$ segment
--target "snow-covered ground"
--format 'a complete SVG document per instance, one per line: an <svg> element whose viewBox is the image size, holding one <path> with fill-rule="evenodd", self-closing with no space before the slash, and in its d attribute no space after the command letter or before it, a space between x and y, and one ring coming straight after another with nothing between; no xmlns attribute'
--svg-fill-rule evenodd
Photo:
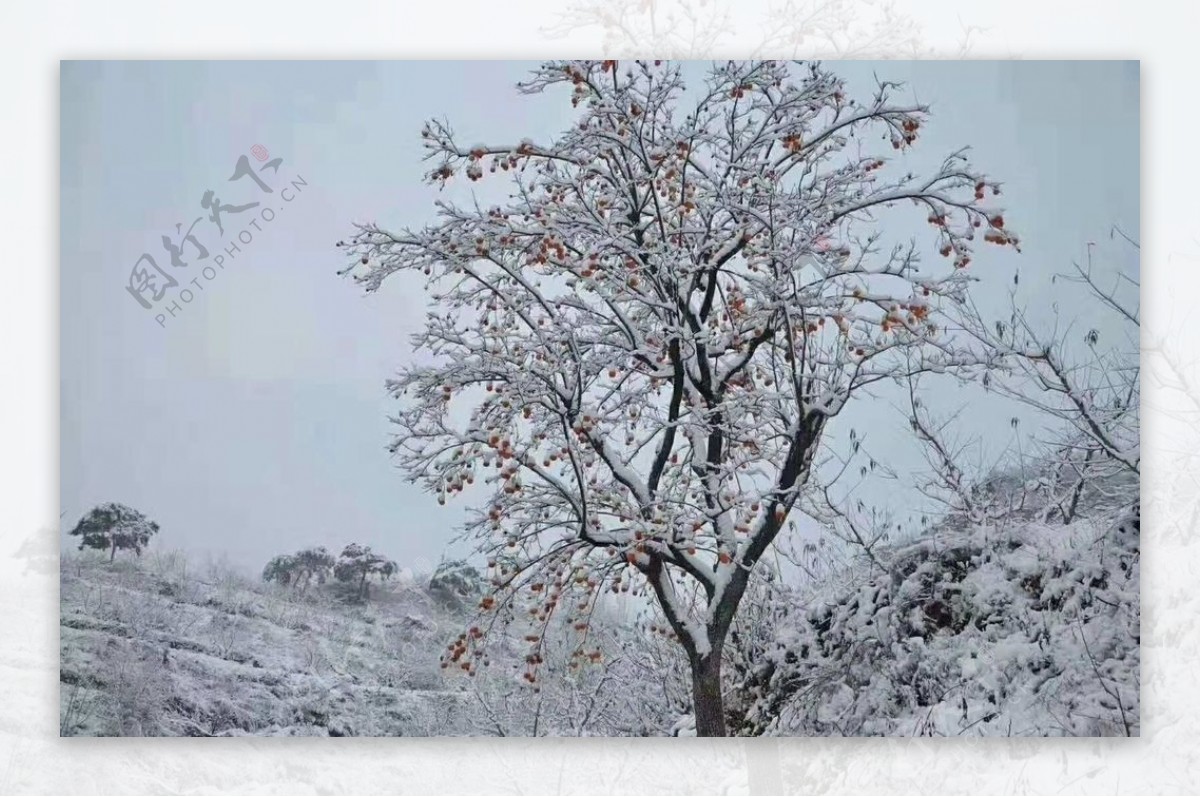
<svg viewBox="0 0 1200 797"><path fill-rule="evenodd" d="M401 585L376 587L369 604L348 604L316 589L304 597L285 588L257 584L218 564L197 573L182 556L147 554L142 560L107 562L104 557L72 552L62 560L61 727L62 734L187 735L422 735L470 732L463 715L464 692L445 685L437 674L438 638L448 615L423 589Z"/></svg>
<svg viewBox="0 0 1200 797"><path fill-rule="evenodd" d="M654 617L638 621L630 611L599 618L590 636L604 655L599 663L576 667L569 644L550 645L537 692L521 681L521 645L495 645L492 667L470 678L439 666L439 653L469 624L467 601L406 578L374 585L366 603L351 600L337 585L315 585L306 593L242 576L225 565L192 563L179 554L157 552L109 563L103 553L65 551L61 563L61 731L62 735L682 735L689 733L687 669L673 644L651 632ZM1139 731L1139 530L1129 507L1136 499L1136 485L1124 485L1071 525L1044 522L1029 513L1003 522L941 530L879 554L880 563L861 562L831 572L823 582L785 590L760 585L725 652L728 725L733 733L801 735L1137 735Z"/></svg>

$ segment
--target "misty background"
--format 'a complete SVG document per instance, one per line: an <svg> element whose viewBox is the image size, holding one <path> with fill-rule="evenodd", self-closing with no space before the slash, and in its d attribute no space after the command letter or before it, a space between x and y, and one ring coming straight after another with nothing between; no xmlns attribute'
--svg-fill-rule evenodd
<svg viewBox="0 0 1200 797"><path fill-rule="evenodd" d="M420 127L427 117L447 118L464 143L548 139L574 118L565 90L524 97L513 88L533 64L514 62L176 62L64 62L61 67L61 503L63 535L96 503L119 500L144 512L163 528L151 545L222 557L254 571L275 553L310 545L368 544L412 570L429 571L448 549L465 503L438 507L435 497L406 482L384 449L390 437L384 380L412 358L408 337L421 323L428 303L419 283L398 277L370 296L334 272L346 264L333 244L350 234L353 221L419 226L432 219L438 189L424 184ZM1023 254L981 245L971 270L982 283L974 294L985 314L1005 319L1014 272L1020 268L1020 292L1049 325L1054 300L1071 319L1070 293L1050 277L1086 257L1088 241L1097 242L1097 269L1138 274L1135 250L1110 244L1113 224L1138 239L1139 76L1137 62L844 62L833 65L861 100L878 77L909 84L895 95L932 105L932 119L908 160L917 170L968 144L974 164L1003 183L1006 218L1021 237ZM144 251L169 270L159 239L202 215L201 196L211 188L228 204L262 199L252 184L227 182L237 160L257 144L283 160L275 186L299 176L308 184L236 256L163 327L126 292L130 269ZM922 464L895 409L885 398L854 402L834 433L854 427L902 474ZM946 384L945 409L967 405L960 422L998 452L1013 441L1009 418L1030 416L994 397ZM475 185L458 183L441 195L448 199L498 201L508 189L499 176ZM245 226L237 215L227 215L223 240L205 219L195 229L213 256ZM911 222L912 234L928 238L922 212L887 216ZM1108 317L1077 319L1086 328L1117 332ZM704 63L686 65L690 84L700 84ZM180 282L190 281L207 261L191 260Z"/></svg>

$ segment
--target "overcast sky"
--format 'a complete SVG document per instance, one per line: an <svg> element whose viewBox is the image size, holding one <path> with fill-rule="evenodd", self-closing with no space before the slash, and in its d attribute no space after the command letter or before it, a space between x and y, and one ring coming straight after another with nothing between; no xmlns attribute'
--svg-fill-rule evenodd
<svg viewBox="0 0 1200 797"><path fill-rule="evenodd" d="M437 190L421 183L420 127L428 117L446 117L465 142L550 137L573 117L564 93L528 98L512 90L531 65L517 62L219 62L65 62L61 70L61 497L64 533L93 505L114 499L141 509L163 526L154 545L216 555L255 570L273 554L310 544L368 543L415 570L427 570L442 556L462 515L404 480L387 455L389 403L382 383L412 356L407 339L424 315L425 299L416 284L397 281L371 297L333 273L344 264L334 246L361 219L414 227L430 219ZM991 247L977 258L981 304L1002 313L1014 268L1020 268L1022 291L1046 310L1057 297L1048 276L1083 258L1087 241L1102 243L1107 267L1138 270L1131 250L1107 245L1112 224L1139 235L1139 81L1136 62L851 62L832 64L861 93L877 76L907 82L906 93L932 105L933 117L911 159L917 168L969 143L977 166L1005 183L1006 219L1022 234L1024 255ZM146 311L125 288L143 252L183 283ZM893 409L865 402L852 409L841 428L866 428L904 464ZM187 269L172 269L160 239L204 216L193 231L210 258L197 261L192 246L181 248ZM1011 435L1004 409L979 401L964 420L999 443ZM223 236L209 220L201 199L211 188L222 205L258 207L222 214ZM271 193L262 192L249 177L228 182L243 154ZM225 265L209 280L199 270L221 254ZM268 151L261 163L250 151L257 144ZM182 287L193 290L189 304L177 298ZM698 80L704 66L687 65ZM1104 331L1108 320L1086 321ZM174 318L163 308L179 301Z"/></svg>

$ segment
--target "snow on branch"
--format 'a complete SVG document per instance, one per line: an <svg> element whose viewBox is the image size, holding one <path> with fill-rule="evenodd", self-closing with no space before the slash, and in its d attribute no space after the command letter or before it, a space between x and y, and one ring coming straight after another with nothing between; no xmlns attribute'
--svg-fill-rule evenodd
<svg viewBox="0 0 1200 797"><path fill-rule="evenodd" d="M978 243L1017 247L1002 210L989 204L1000 184L972 168L965 150L951 153L932 174L909 174L859 144L879 136L898 152L917 145L928 119L927 108L893 101L890 83L862 101L851 98L840 78L819 64L769 62L717 63L693 102L675 65L660 62L552 61L535 70L520 92L566 91L576 117L557 137L463 145L446 122L430 121L422 132L433 184L498 177L512 188L507 204L490 207L437 201L435 221L420 229L390 230L362 223L342 245L351 260L344 272L372 292L400 271L418 274L426 284L432 312L413 342L423 364L406 367L389 386L398 403L394 452L402 469L445 502L473 488L477 507L467 530L491 563L495 594L480 611L510 610L531 628L531 656L538 656L538 629L559 611L583 624L600 591L655 595L678 637L700 658L718 651L755 565L779 535L805 484L826 424L866 385L909 372L956 373L987 360L948 331L967 323L970 255ZM879 228L886 214L902 218L914 208L932 233L924 244L880 251Z"/></svg>

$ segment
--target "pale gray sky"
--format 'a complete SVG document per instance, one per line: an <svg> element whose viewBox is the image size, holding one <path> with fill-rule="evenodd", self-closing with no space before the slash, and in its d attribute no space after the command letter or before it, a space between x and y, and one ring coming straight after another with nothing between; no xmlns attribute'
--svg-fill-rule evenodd
<svg viewBox="0 0 1200 797"><path fill-rule="evenodd" d="M61 71L61 500L64 531L95 503L114 499L137 507L162 524L157 546L221 555L254 570L272 554L309 544L367 543L415 569L427 569L441 556L462 514L407 484L386 455L389 404L382 383L411 356L407 338L424 316L425 300L417 285L396 281L369 298L333 272L344 264L334 246L357 219L416 226L430 219L437 190L421 183L420 124L431 115L448 119L465 142L548 137L568 123L572 111L560 94L526 98L511 89L531 65L517 62L64 62ZM861 91L869 89L872 75L908 82L907 92L932 105L934 116L912 158L916 169L968 143L976 165L1005 183L1006 216L1023 238L1024 255L985 249L976 260L981 303L1001 311L1014 268L1021 268L1022 292L1046 306L1055 297L1048 276L1084 256L1086 241L1106 242L1111 224L1139 235L1139 76L1136 62L845 62L832 65ZM172 273L197 277L204 260L183 270L170 269L159 239L205 214L200 197L211 188L226 205L260 200L277 212L225 266L164 328L126 292L130 270L145 251ZM258 143L283 160L277 175L263 174L276 189L302 176L291 202L262 194L247 180L229 184L236 160ZM863 403L845 419L889 447L892 411ZM975 397L966 421L985 433L1013 413ZM195 229L200 242L219 255L221 238L206 218ZM257 210L224 216L226 246ZM1112 246L1112 266L1137 272L1136 259ZM704 66L687 67L698 79Z"/></svg>

